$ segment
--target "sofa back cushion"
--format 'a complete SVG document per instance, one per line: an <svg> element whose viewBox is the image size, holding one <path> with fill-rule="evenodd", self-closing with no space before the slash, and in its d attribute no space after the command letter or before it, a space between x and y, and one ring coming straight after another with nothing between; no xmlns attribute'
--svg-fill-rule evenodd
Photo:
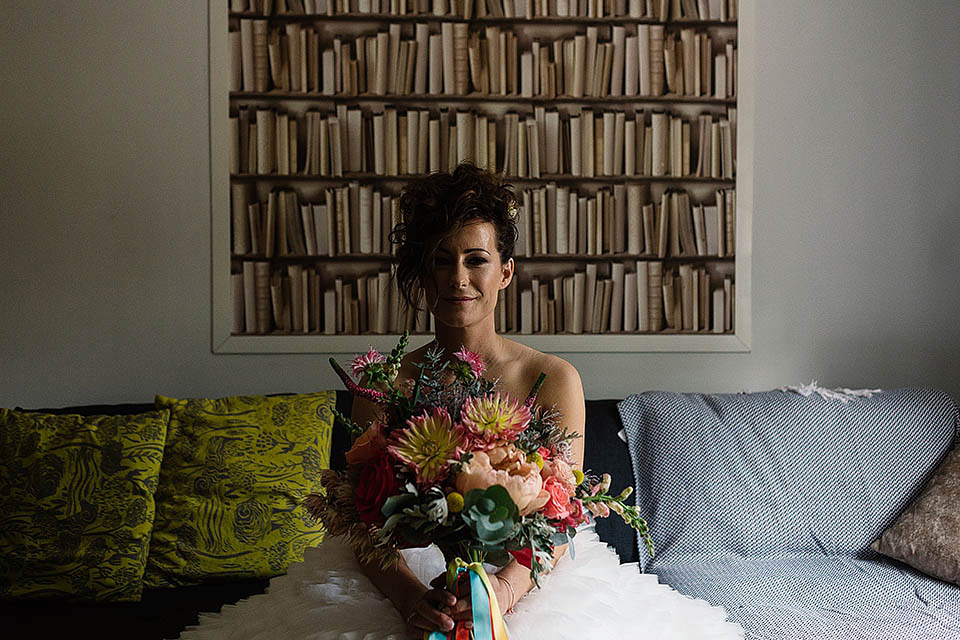
<svg viewBox="0 0 960 640"><path fill-rule="evenodd" d="M320 490L320 473L329 466L335 392L328 391L293 395L179 399L157 396L156 407L170 410L170 424L157 492L157 510L144 582L149 588L196 584L211 580L238 580L268 577L284 573L290 563L301 560L305 549L322 541L323 529L301 504L304 496Z"/></svg>
<svg viewBox="0 0 960 640"><path fill-rule="evenodd" d="M168 411L153 411L131 415L92 415L36 413L0 409L0 598L65 597L75 600L112 601L139 601L155 510L154 493L157 487L169 417Z"/></svg>
<svg viewBox="0 0 960 640"><path fill-rule="evenodd" d="M714 395L649 392L629 396L619 406L629 443L637 488L637 501L648 521L657 550L656 565L729 555L758 556L797 553L829 555L868 552L870 543L900 513L949 449L958 427L957 407L948 395L933 389L899 389L845 402L781 391Z"/></svg>

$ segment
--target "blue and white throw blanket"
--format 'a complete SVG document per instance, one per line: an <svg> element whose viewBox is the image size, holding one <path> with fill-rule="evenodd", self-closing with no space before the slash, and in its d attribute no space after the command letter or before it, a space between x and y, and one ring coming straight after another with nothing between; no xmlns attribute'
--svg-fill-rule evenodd
<svg viewBox="0 0 960 640"><path fill-rule="evenodd" d="M745 626L747 639L960 639L960 588L929 577L875 553L869 546L908 504L952 446L960 424L957 408L950 396L929 388L846 394L846 401L825 394L786 389L762 393L709 395L650 392L632 395L619 404L634 468L638 505L647 519L657 548L655 559L643 558L644 568L683 593L726 607L731 618Z"/></svg>

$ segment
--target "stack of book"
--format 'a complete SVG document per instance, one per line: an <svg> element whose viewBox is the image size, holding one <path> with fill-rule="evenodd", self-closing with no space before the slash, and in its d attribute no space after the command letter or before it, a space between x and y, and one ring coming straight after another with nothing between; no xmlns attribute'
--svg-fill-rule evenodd
<svg viewBox="0 0 960 640"><path fill-rule="evenodd" d="M621 0L614 2L599 0L337 0L230 0L230 10L236 12L248 12L260 15L292 15L315 14L323 15L360 14L421 15L452 16L468 19L475 17L616 17L649 18L655 20L674 20L733 21L737 19L738 0Z"/></svg>
<svg viewBox="0 0 960 640"><path fill-rule="evenodd" d="M522 191L523 213L520 219L516 255L526 257L545 255L590 255L623 254L663 258L700 257L734 257L736 194L733 188L716 190L712 201L700 203L692 202L688 193L682 190L665 190L657 201L651 201L649 186L645 184L620 184L596 191L594 195L584 195L566 186L552 183L542 187Z"/></svg>
<svg viewBox="0 0 960 640"><path fill-rule="evenodd" d="M731 180L735 177L736 108L729 108L722 118L703 112L692 122L664 111L596 111L586 108L565 112L538 106L529 115L507 112L501 120L473 111L382 108L379 112L341 105L333 112L306 111L301 119L277 109L241 107L230 118L231 141L230 170L233 175L307 175L341 177L363 172L383 176L420 174L451 169L465 160L519 179L557 175L594 178L627 176L684 177Z"/></svg>
<svg viewBox="0 0 960 640"><path fill-rule="evenodd" d="M584 270L550 277L532 277L529 286L511 286L503 290L497 309L497 327L500 332L528 334L562 334L600 333L607 334L669 332L720 333L733 331L733 309L734 283L729 275L712 276L707 268L684 264L669 268L659 261L636 261L631 264L620 262L609 263L609 275L600 275L598 263L588 263Z"/></svg>
<svg viewBox="0 0 960 640"><path fill-rule="evenodd" d="M395 196L382 193L371 185L352 182L346 185L324 189L322 201L312 203L303 201L298 193L291 189L278 189L270 192L266 201L258 201L249 186L241 183L233 183L231 196L232 226L232 254L239 256L261 256L267 258L287 256L325 256L370 255L385 256L394 252L388 236L399 219L398 201Z"/></svg>
<svg viewBox="0 0 960 640"><path fill-rule="evenodd" d="M575 36L552 40L535 39L521 51L517 35L512 30L491 24L471 31L467 22L416 23L410 36L404 36L401 23L391 24L386 31L351 38L333 37L331 42L321 41L321 31L312 25L293 22L271 26L267 19L240 18L238 30L229 32L231 59L230 92L269 92L356 96L461 95L472 94L551 98L557 97L686 96L725 100L736 96L737 54L734 41L690 27L667 33L663 24L611 25L609 40L602 40L599 26L589 26Z"/></svg>
<svg viewBox="0 0 960 640"><path fill-rule="evenodd" d="M707 257L734 257L736 194L734 188L716 190L712 202L692 203L687 191L667 189L656 202L651 202L648 184L621 184L586 195L563 185L552 184L522 191L515 255L519 257L622 254L662 258ZM237 256L284 257L371 255L388 256L394 252L388 236L399 219L398 199L357 181L324 190L321 202L304 202L292 188L271 190L266 201L258 201L247 184L232 184L232 253Z"/></svg>
<svg viewBox="0 0 960 640"><path fill-rule="evenodd" d="M315 267L293 264L279 266L263 261L245 261L241 272L232 274L234 310L233 317L233 333L238 334L372 334L401 333L405 331L425 333L431 330L426 311L415 312L402 302L393 272L381 271L353 278L335 277L332 283L325 282L323 274Z"/></svg>
<svg viewBox="0 0 960 640"><path fill-rule="evenodd" d="M665 332L723 333L733 331L734 283L729 275L712 276L707 268L684 264L668 267L662 261L587 263L584 270L552 277L533 276L527 285L516 281L501 292L496 311L497 330L504 333L539 334L609 334ZM428 333L434 329L433 316L424 310L414 311L401 301L392 271L380 271L354 278L336 277L332 286L326 286L318 268L294 264L276 266L264 261L245 261L241 271L232 275L234 294L234 334L343 334ZM600 267L608 265L609 274L600 275Z"/></svg>

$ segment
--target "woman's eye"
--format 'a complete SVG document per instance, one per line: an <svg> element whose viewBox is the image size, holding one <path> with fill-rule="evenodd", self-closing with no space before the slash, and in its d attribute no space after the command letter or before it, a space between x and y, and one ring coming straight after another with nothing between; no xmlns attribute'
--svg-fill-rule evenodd
<svg viewBox="0 0 960 640"><path fill-rule="evenodd" d="M483 258L474 258L469 261L469 264L474 265L482 265L487 263L487 260Z"/></svg>

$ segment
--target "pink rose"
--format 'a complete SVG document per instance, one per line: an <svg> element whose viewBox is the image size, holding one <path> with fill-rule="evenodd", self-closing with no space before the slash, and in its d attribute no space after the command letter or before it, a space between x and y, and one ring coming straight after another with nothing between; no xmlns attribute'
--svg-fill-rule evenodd
<svg viewBox="0 0 960 640"><path fill-rule="evenodd" d="M549 499L550 495L544 488L537 465L526 461L526 455L511 444L505 444L486 451L474 451L470 462L464 466L455 480L456 489L463 495L473 489L484 489L497 484L504 487L518 508L521 516L530 514L541 508Z"/></svg>
<svg viewBox="0 0 960 640"><path fill-rule="evenodd" d="M558 529L562 531L569 527L576 527L584 522L588 519L584 511L582 500L576 498L570 499L570 505L569 514L562 520Z"/></svg>
<svg viewBox="0 0 960 640"><path fill-rule="evenodd" d="M570 506L571 494L563 482L559 480L554 476L550 476L544 482L544 489L549 493L549 498L543 509L544 514L548 519L555 520L562 520L570 515Z"/></svg>

